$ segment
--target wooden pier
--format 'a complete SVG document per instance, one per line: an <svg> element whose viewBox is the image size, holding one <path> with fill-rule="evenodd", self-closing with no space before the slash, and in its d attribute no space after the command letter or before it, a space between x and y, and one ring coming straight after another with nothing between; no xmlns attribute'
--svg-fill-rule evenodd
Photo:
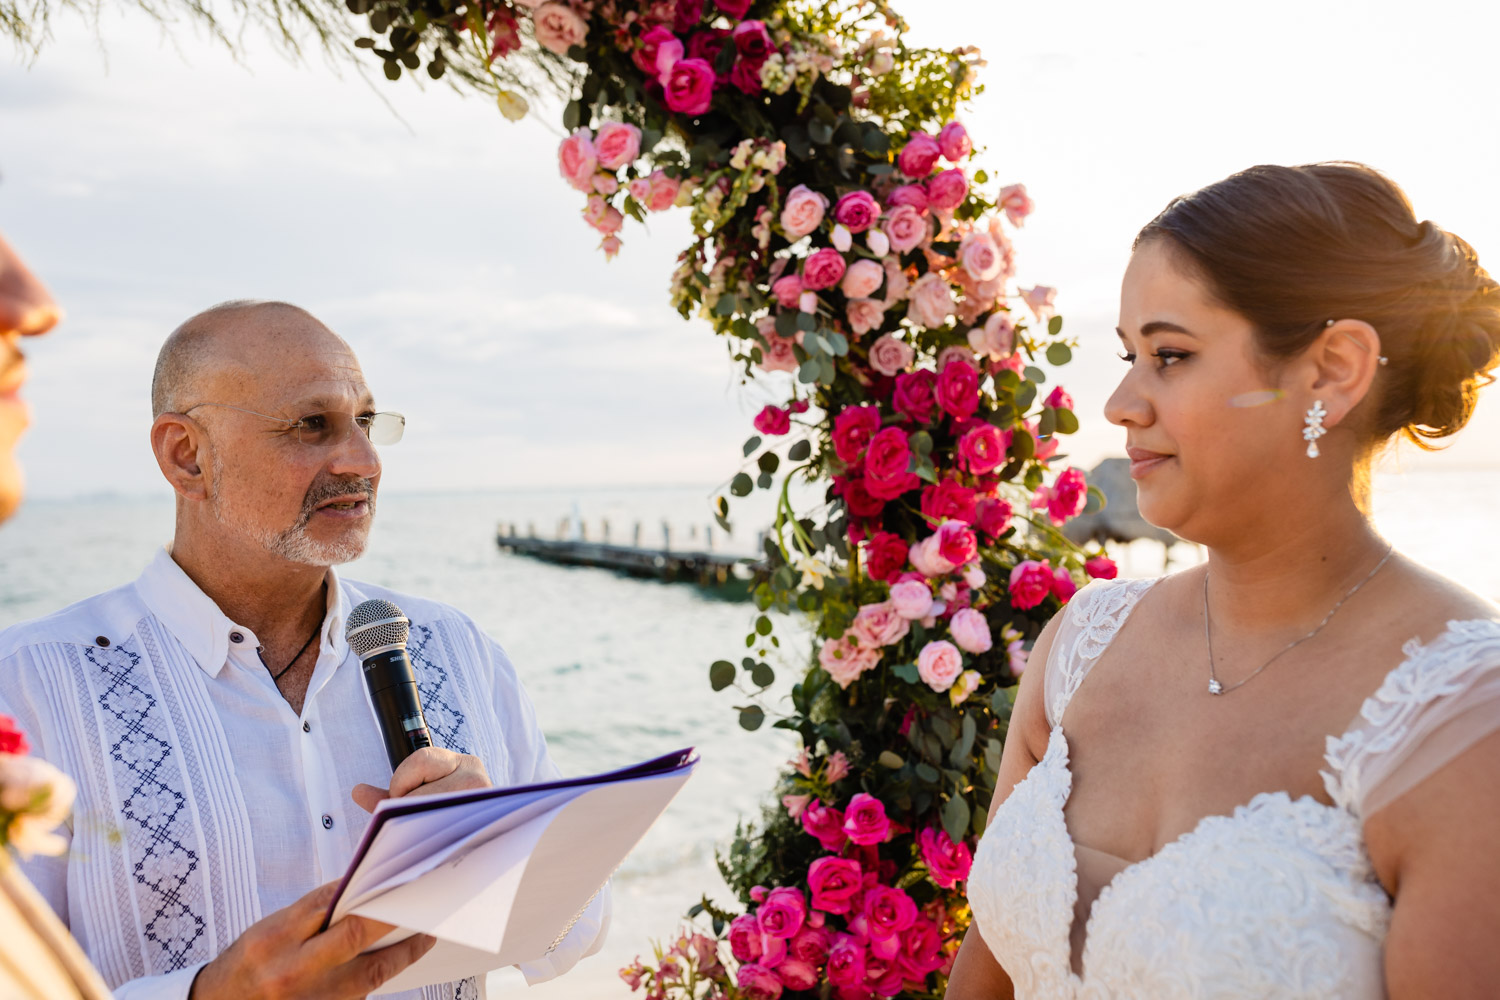
<svg viewBox="0 0 1500 1000"><path fill-rule="evenodd" d="M654 579L664 582L685 582L720 591L722 596L736 598L747 597L754 564L751 558L707 551L683 551L667 548L650 548L577 538L538 539L533 532L522 536L513 528L502 525L497 532L497 545L502 550L556 564L602 568L634 577Z"/></svg>

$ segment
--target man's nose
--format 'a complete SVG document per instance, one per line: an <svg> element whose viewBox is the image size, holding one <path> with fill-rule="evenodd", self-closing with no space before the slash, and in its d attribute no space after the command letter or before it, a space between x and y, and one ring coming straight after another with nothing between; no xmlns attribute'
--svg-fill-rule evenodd
<svg viewBox="0 0 1500 1000"><path fill-rule="evenodd" d="M10 245L0 236L0 334L31 336L44 334L56 326L62 316L62 310L45 287L28 268Z"/></svg>
<svg viewBox="0 0 1500 1000"><path fill-rule="evenodd" d="M356 475L371 480L381 472L381 463L377 450L365 431L356 424L343 443L337 446L330 460L329 472L336 475Z"/></svg>

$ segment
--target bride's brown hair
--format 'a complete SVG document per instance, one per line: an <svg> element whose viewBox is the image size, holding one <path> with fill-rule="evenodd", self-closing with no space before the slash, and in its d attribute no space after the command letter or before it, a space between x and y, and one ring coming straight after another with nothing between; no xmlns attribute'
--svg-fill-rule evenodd
<svg viewBox="0 0 1500 1000"><path fill-rule="evenodd" d="M1386 176L1361 163L1335 162L1291 167L1265 165L1252 167L1174 201L1136 237L1135 246L1165 238L1220 302L1252 321L1261 353L1272 361L1297 355L1314 342L1330 319L1358 319L1369 323L1380 335L1381 351L1389 360L1376 382L1369 424L1378 442L1400 432L1421 446L1459 431L1471 416L1479 387L1495 380L1491 372L1500 362L1500 284L1490 277L1468 242L1428 221L1418 221L1404 192Z"/></svg>

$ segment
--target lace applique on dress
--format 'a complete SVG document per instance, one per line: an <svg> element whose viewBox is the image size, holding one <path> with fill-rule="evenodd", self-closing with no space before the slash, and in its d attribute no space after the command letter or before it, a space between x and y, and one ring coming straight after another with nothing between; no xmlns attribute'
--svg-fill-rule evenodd
<svg viewBox="0 0 1500 1000"><path fill-rule="evenodd" d="M1049 725L1057 726L1066 705L1142 596L1156 583L1155 579L1121 581L1095 581L1077 592L1068 605L1058 629L1046 664L1045 705Z"/></svg>

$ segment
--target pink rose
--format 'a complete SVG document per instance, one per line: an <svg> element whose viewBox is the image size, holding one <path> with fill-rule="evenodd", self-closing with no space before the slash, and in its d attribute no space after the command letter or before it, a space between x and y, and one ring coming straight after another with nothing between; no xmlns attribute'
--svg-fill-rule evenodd
<svg viewBox="0 0 1500 1000"><path fill-rule="evenodd" d="M898 615L910 620L919 620L929 616L933 602L933 597L928 584L920 580L908 580L891 585L890 600Z"/></svg>
<svg viewBox="0 0 1500 1000"><path fill-rule="evenodd" d="M1054 304L1057 291L1054 287L1037 285L1032 288L1019 290L1021 296L1036 317L1039 322L1045 322L1054 312Z"/></svg>
<svg viewBox="0 0 1500 1000"><path fill-rule="evenodd" d="M968 156L972 149L972 143L965 127L958 122L954 121L947 124L940 132L937 139L943 158L955 164Z"/></svg>
<svg viewBox="0 0 1500 1000"><path fill-rule="evenodd" d="M715 6L734 20L742 19L749 10L752 0L715 0Z"/></svg>
<svg viewBox="0 0 1500 1000"><path fill-rule="evenodd" d="M934 272L929 272L919 278L912 286L909 298L908 317L920 326L935 329L945 326L952 317L956 308L951 287L945 278Z"/></svg>
<svg viewBox="0 0 1500 1000"><path fill-rule="evenodd" d="M825 927L815 927L806 924L791 940L788 947L789 955L796 960L810 963L814 965L820 965L825 961L832 944L832 933Z"/></svg>
<svg viewBox="0 0 1500 1000"><path fill-rule="evenodd" d="M1044 561L1026 560L1017 564L1011 574L1008 586L1011 604L1018 610L1026 610L1037 606L1051 593L1055 582L1050 565Z"/></svg>
<svg viewBox="0 0 1500 1000"><path fill-rule="evenodd" d="M965 670L950 688L948 692L950 703L955 707L962 703L977 690L982 680L981 676L976 670Z"/></svg>
<svg viewBox="0 0 1500 1000"><path fill-rule="evenodd" d="M1007 500L999 498L988 498L978 501L975 524L984 533L992 538L997 538L1009 528L1014 511L1011 505Z"/></svg>
<svg viewBox="0 0 1500 1000"><path fill-rule="evenodd" d="M807 915L806 903L800 890L788 887L778 887L771 890L757 913L757 918L764 933L770 936L783 939L791 939L802 929Z"/></svg>
<svg viewBox="0 0 1500 1000"><path fill-rule="evenodd" d="M640 129L633 124L617 122L607 122L600 127L594 140L599 166L605 170L614 171L632 162L639 156L641 135Z"/></svg>
<svg viewBox="0 0 1500 1000"><path fill-rule="evenodd" d="M842 280L841 289L849 299L867 298L875 293L884 281L885 275L882 265L875 261L861 258L849 266Z"/></svg>
<svg viewBox="0 0 1500 1000"><path fill-rule="evenodd" d="M908 620L900 615L891 601L861 605L850 627L850 631L863 647L880 648L895 644L907 635L910 627Z"/></svg>
<svg viewBox="0 0 1500 1000"><path fill-rule="evenodd" d="M536 8L532 14L535 36L539 44L557 54L565 55L572 46L581 45L587 36L588 27L586 22L566 4L549 0Z"/></svg>
<svg viewBox="0 0 1500 1000"><path fill-rule="evenodd" d="M830 288L837 284L846 272L846 263L842 253L831 247L825 247L816 251L805 261L802 274L803 289L820 290Z"/></svg>
<svg viewBox="0 0 1500 1000"><path fill-rule="evenodd" d="M968 564L978 558L978 545L976 536L965 521L944 521L932 537L936 540L937 552L942 558L956 567Z"/></svg>
<svg viewBox="0 0 1500 1000"><path fill-rule="evenodd" d="M883 803L879 799L862 792L854 795L845 813L843 829L851 842L861 845L877 844L888 840L893 831Z"/></svg>
<svg viewBox="0 0 1500 1000"><path fill-rule="evenodd" d="M863 891L862 869L856 860L831 857L823 857L813 862L808 871L808 883L812 905L817 910L832 914L849 913L854 899Z"/></svg>
<svg viewBox="0 0 1500 1000"><path fill-rule="evenodd" d="M884 323L885 307L881 301L870 298L854 298L847 301L846 312L852 334L862 336L881 327Z"/></svg>
<svg viewBox="0 0 1500 1000"><path fill-rule="evenodd" d="M908 205L925 214L928 209L928 198L924 186L920 184L905 184L893 189L886 197L886 203L888 208L904 205Z"/></svg>
<svg viewBox="0 0 1500 1000"><path fill-rule="evenodd" d="M909 443L905 432L898 427L890 427L873 434L866 451L865 466L867 478L889 480L907 471L910 459Z"/></svg>
<svg viewBox="0 0 1500 1000"><path fill-rule="evenodd" d="M918 131L911 134L897 161L898 169L907 176L918 179L928 177L941 153L941 149L937 140L923 132Z"/></svg>
<svg viewBox="0 0 1500 1000"><path fill-rule="evenodd" d="M787 989L803 991L812 989L819 981L819 971L812 963L792 958L788 958L775 968L774 973Z"/></svg>
<svg viewBox="0 0 1500 1000"><path fill-rule="evenodd" d="M599 231L607 234L616 232L623 226L623 215L619 210L605 202L602 196L594 194L587 199L586 206L582 213L586 221Z"/></svg>
<svg viewBox="0 0 1500 1000"><path fill-rule="evenodd" d="M794 273L785 275L774 282L771 287L772 293L781 307L789 309L796 309L799 305L799 300L803 290L801 277Z"/></svg>
<svg viewBox="0 0 1500 1000"><path fill-rule="evenodd" d="M975 475L987 475L1006 463L1007 442L1002 431L990 423L977 423L964 433L958 444L958 466Z"/></svg>
<svg viewBox="0 0 1500 1000"><path fill-rule="evenodd" d="M871 345L869 353L869 363L874 370L885 376L895 376L913 362L915 355L913 348L904 342L888 334L880 337Z"/></svg>
<svg viewBox="0 0 1500 1000"><path fill-rule="evenodd" d="M735 918L729 925L729 939L732 953L735 959L743 964L756 961L762 955L762 934L757 918L749 914L744 914Z"/></svg>
<svg viewBox="0 0 1500 1000"><path fill-rule="evenodd" d="M559 148L559 165L561 174L574 189L586 192L592 191L592 179L597 167L597 155L588 129L580 128L564 139Z"/></svg>
<svg viewBox="0 0 1500 1000"><path fill-rule="evenodd" d="M976 366L976 359L973 351L964 345L958 344L945 346L939 353L936 360L936 369L940 374L951 363L955 361L964 361L972 366Z"/></svg>
<svg viewBox="0 0 1500 1000"><path fill-rule="evenodd" d="M935 578L952 572L957 568L957 564L944 558L939 549L939 541L937 535L932 535L912 545L908 553L911 565L926 578Z"/></svg>
<svg viewBox="0 0 1500 1000"><path fill-rule="evenodd" d="M664 98L670 111L691 115L700 115L706 112L711 105L715 78L712 66L702 59L681 59L674 63L663 79Z"/></svg>
<svg viewBox="0 0 1500 1000"><path fill-rule="evenodd" d="M815 800L806 807L801 816L802 825L805 831L819 841L824 850L834 852L841 850L847 841L847 835L843 829L844 814L834 807L825 805L819 800ZM812 905L820 909L828 909L819 902L815 891Z"/></svg>
<svg viewBox="0 0 1500 1000"><path fill-rule="evenodd" d="M13 718L5 715L0 715L0 754L19 756L27 755L31 748L25 736Z"/></svg>
<svg viewBox="0 0 1500 1000"><path fill-rule="evenodd" d="M882 531L877 533L866 542L865 551L865 569L870 578L890 583L901 572L906 562L908 547L905 541L898 535Z"/></svg>
<svg viewBox="0 0 1500 1000"><path fill-rule="evenodd" d="M1087 486L1084 474L1076 468L1069 468L1059 475L1048 494L1047 509L1050 517L1055 525L1059 525L1082 512L1087 503Z"/></svg>
<svg viewBox="0 0 1500 1000"><path fill-rule="evenodd" d="M762 89L760 78L763 61L755 61L741 55L734 63L729 76L729 83L746 95L755 96L761 93Z"/></svg>
<svg viewBox="0 0 1500 1000"><path fill-rule="evenodd" d="M848 634L838 639L829 639L822 644L819 654L820 665L841 688L845 689L864 672L874 667L880 656L879 649L864 647L850 641Z"/></svg>
<svg viewBox="0 0 1500 1000"><path fill-rule="evenodd" d="M632 58L638 69L649 77L656 78L670 71L671 66L684 55L683 43L667 27L659 25L651 28L642 34L639 47L632 53Z"/></svg>
<svg viewBox="0 0 1500 1000"><path fill-rule="evenodd" d="M775 49L764 22L757 20L745 20L733 28L731 36L739 53L744 59L757 64L762 63Z"/></svg>
<svg viewBox="0 0 1500 1000"><path fill-rule="evenodd" d="M921 514L937 523L947 518L971 523L974 518L976 499L974 490L960 485L956 479L945 477L939 483L925 487L922 491L921 502Z"/></svg>
<svg viewBox="0 0 1500 1000"><path fill-rule="evenodd" d="M942 938L937 925L931 920L919 916L911 926L900 932L901 950L896 960L906 979L920 983L932 972L941 970L948 960L942 949Z"/></svg>
<svg viewBox="0 0 1500 1000"><path fill-rule="evenodd" d="M849 999L868 997L869 991L866 987L866 946L852 935L840 934L829 952L827 970L829 982L842 990L850 990ZM841 991L841 1000L844 995Z"/></svg>
<svg viewBox="0 0 1500 1000"><path fill-rule="evenodd" d="M1100 555L1087 560L1084 565L1087 575L1094 579L1115 579L1118 574L1118 568L1115 562L1106 556Z"/></svg>
<svg viewBox="0 0 1500 1000"><path fill-rule="evenodd" d="M867 892L863 902L863 910L872 940L884 940L892 937L911 926L919 916L916 904L904 890L877 884Z"/></svg>
<svg viewBox="0 0 1500 1000"><path fill-rule="evenodd" d="M834 420L832 439L836 456L847 465L852 466L859 462L871 439L881 428L881 419L879 408L873 405L846 407Z"/></svg>
<svg viewBox="0 0 1500 1000"><path fill-rule="evenodd" d="M1063 567L1057 567L1054 572L1051 590L1053 594L1061 603L1066 604L1077 591L1077 587L1068 570Z"/></svg>
<svg viewBox="0 0 1500 1000"><path fill-rule="evenodd" d="M755 429L762 434L770 436L779 436L787 434L790 429L790 415L788 411L782 408L767 404L753 420Z"/></svg>
<svg viewBox="0 0 1500 1000"><path fill-rule="evenodd" d="M828 199L823 195L813 191L804 185L797 185L787 194L780 216L781 227L788 240L794 241L816 230L822 222L828 206Z"/></svg>
<svg viewBox="0 0 1500 1000"><path fill-rule="evenodd" d="M1023 226L1025 219L1033 211L1034 205L1027 193L1024 184L1008 185L1001 189L998 196L998 205L1004 209L1005 213L1011 224L1017 227Z"/></svg>
<svg viewBox="0 0 1500 1000"><path fill-rule="evenodd" d="M928 221L912 205L899 205L888 213L881 225L882 230L887 237L893 250L899 253L905 253L915 248L928 238L930 231Z"/></svg>
<svg viewBox="0 0 1500 1000"><path fill-rule="evenodd" d="M846 227L850 233L856 234L866 231L877 221L880 214L880 206L868 190L856 190L847 193L840 198L834 209L834 219Z"/></svg>
<svg viewBox="0 0 1500 1000"><path fill-rule="evenodd" d="M886 293L884 299L887 309L896 302L904 300L909 290L910 283L904 270L894 258L886 258L883 262L886 278Z"/></svg>
<svg viewBox="0 0 1500 1000"><path fill-rule="evenodd" d="M897 374L892 402L895 410L921 425L931 421L936 401L934 395L936 376L933 372L924 369L916 372Z"/></svg>
<svg viewBox="0 0 1500 1000"><path fill-rule="evenodd" d="M1025 422L1025 427L1032 435L1035 442L1034 457L1039 461L1047 461L1059 450L1060 442L1056 435L1049 435L1044 439L1039 433L1039 421L1033 420Z"/></svg>
<svg viewBox="0 0 1500 1000"><path fill-rule="evenodd" d="M955 210L967 197L969 185L963 169L955 168L940 172L928 180L926 184L928 199L931 207L944 210Z"/></svg>
<svg viewBox="0 0 1500 1000"><path fill-rule="evenodd" d="M974 367L966 362L959 361L951 364L939 374L936 389L937 402L944 411L955 418L962 420L974 415L978 404L978 374Z"/></svg>
<svg viewBox="0 0 1500 1000"><path fill-rule="evenodd" d="M930 641L919 653L917 666L920 678L936 692L941 693L948 690L963 671L962 656L957 647L945 640Z"/></svg>
<svg viewBox="0 0 1500 1000"><path fill-rule="evenodd" d="M619 181L613 174L599 173L592 178L592 185L595 192L607 196L616 193L619 188Z"/></svg>
<svg viewBox="0 0 1500 1000"><path fill-rule="evenodd" d="M755 963L748 963L740 966L737 977L737 984L739 988L739 996L745 1000L779 1000L785 987L781 981L771 969Z"/></svg>
<svg viewBox="0 0 1500 1000"><path fill-rule="evenodd" d="M774 320L767 329L760 329L766 344L762 351L761 369L767 371L783 371L792 372L797 370L799 365L793 349L796 343L794 339L781 337L774 332Z"/></svg>
<svg viewBox="0 0 1500 1000"><path fill-rule="evenodd" d="M989 281L999 276L1003 268L1003 259L995 242L987 233L977 231L969 234L960 244L959 259L964 269L975 281Z"/></svg>
<svg viewBox="0 0 1500 1000"><path fill-rule="evenodd" d="M834 477L836 492L843 497L850 514L855 518L872 518L881 515L886 500L872 497L863 479L846 479L841 482L839 477Z"/></svg>
<svg viewBox="0 0 1500 1000"><path fill-rule="evenodd" d="M988 357L993 361L998 361L1011 355L1014 349L1014 328L1007 314L1003 312L995 312L989 316L983 327L971 330L968 335L969 344L977 354Z"/></svg>
<svg viewBox="0 0 1500 1000"><path fill-rule="evenodd" d="M958 647L964 651L976 655L992 649L993 641L990 626L982 613L969 607L956 612L950 621L950 630Z"/></svg>
<svg viewBox="0 0 1500 1000"><path fill-rule="evenodd" d="M654 171L649 175L650 189L649 199L645 204L649 211L658 212L673 206L680 190L680 180L667 175L664 171L659 169Z"/></svg>
<svg viewBox="0 0 1500 1000"><path fill-rule="evenodd" d="M705 4L705 0L677 0L673 15L673 27L680 32L686 32L697 26L702 21Z"/></svg>
<svg viewBox="0 0 1500 1000"><path fill-rule="evenodd" d="M1073 397L1061 386L1056 386L1045 400L1045 405L1055 408L1072 410L1075 408Z"/></svg>

